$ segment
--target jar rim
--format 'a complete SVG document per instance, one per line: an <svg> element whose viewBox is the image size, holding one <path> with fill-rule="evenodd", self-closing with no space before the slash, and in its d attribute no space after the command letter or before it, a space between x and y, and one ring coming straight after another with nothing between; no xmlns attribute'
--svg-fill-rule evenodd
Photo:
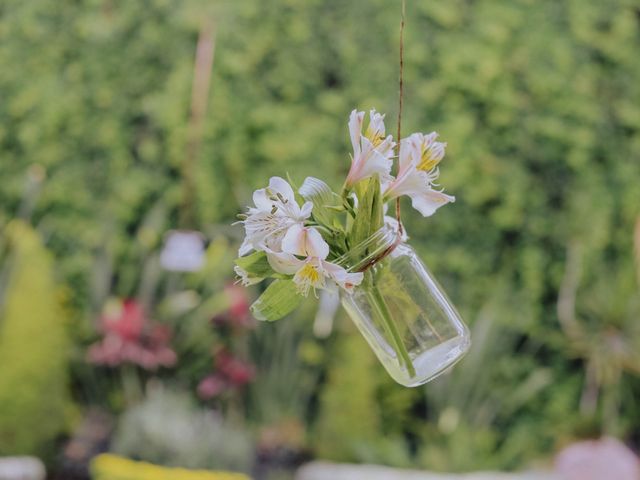
<svg viewBox="0 0 640 480"><path fill-rule="evenodd" d="M339 257L333 262L352 272L358 272L366 270L374 265L397 247L402 241L402 236L400 230L385 223L380 229Z"/></svg>

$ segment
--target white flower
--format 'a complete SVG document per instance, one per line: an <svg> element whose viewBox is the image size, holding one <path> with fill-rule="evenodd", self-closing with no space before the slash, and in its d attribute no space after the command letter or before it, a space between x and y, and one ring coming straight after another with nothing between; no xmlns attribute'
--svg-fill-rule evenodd
<svg viewBox="0 0 640 480"><path fill-rule="evenodd" d="M238 275L239 279L238 281L244 286L249 286L261 282L263 278L255 276L245 270L239 266L235 266L234 269L235 273Z"/></svg>
<svg viewBox="0 0 640 480"><path fill-rule="evenodd" d="M294 276L293 280L300 294L307 296L311 288L312 290L328 288L327 279L331 280L347 291L351 291L354 287L362 282L363 276L362 272L350 273L343 268L336 264L326 261L329 251L329 247L316 228L297 225L290 228L282 242L282 252L266 250L269 263L276 272ZM304 259L297 258L298 256L307 257Z"/></svg>
<svg viewBox="0 0 640 480"><path fill-rule="evenodd" d="M282 251L289 254L300 256L309 256L325 258L329 255L329 246L315 227L305 227L298 224L291 227L282 240Z"/></svg>
<svg viewBox="0 0 640 480"><path fill-rule="evenodd" d="M426 217L432 215L441 206L455 201L455 197L445 194L441 191L434 189L435 181L439 175L437 166L444 156L446 143L436 142L437 134L433 132L427 135L415 133L401 141L399 165L399 171L397 177L383 186L385 200L390 200L405 194L411 198L413 207Z"/></svg>
<svg viewBox="0 0 640 480"><path fill-rule="evenodd" d="M385 136L384 115L379 114L375 110L371 110L369 116L369 124L363 136L362 131L365 113L354 110L350 114L349 125L350 136L354 152L351 161L351 167L346 180L346 185L350 187L359 181L377 173L382 182L389 181L393 159L393 149L395 145L391 135Z"/></svg>
<svg viewBox="0 0 640 480"><path fill-rule="evenodd" d="M256 190L253 195L254 207L249 208L246 219L240 222L244 225L246 237L239 250L239 255L243 256L253 249L261 250L265 247L275 251L281 251L281 241L291 227L300 225L310 216L313 204L306 201L301 208L298 204L292 188L285 180L279 177L272 177L267 188Z"/></svg>

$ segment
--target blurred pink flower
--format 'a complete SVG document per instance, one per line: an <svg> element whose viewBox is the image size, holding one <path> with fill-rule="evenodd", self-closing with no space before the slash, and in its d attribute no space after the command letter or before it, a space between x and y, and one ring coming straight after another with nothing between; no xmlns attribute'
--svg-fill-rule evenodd
<svg viewBox="0 0 640 480"><path fill-rule="evenodd" d="M171 332L167 326L154 324L145 316L143 307L134 300L128 300L114 305L110 305L100 319L100 323L103 334L103 338L89 347L87 354L88 361L95 364L114 367L126 363L137 365L148 370L154 370L161 366L168 367L173 366L177 360L175 352L170 348Z"/></svg>
<svg viewBox="0 0 640 480"><path fill-rule="evenodd" d="M250 382L253 378L255 374L255 370L253 365L234 356L227 349L221 349L216 355L215 360L216 370L233 386L241 386Z"/></svg>
<svg viewBox="0 0 640 480"><path fill-rule="evenodd" d="M197 388L197 392L200 397L205 400L213 398L224 392L229 387L227 382L220 376L216 374L211 374L202 379Z"/></svg>
<svg viewBox="0 0 640 480"><path fill-rule="evenodd" d="M231 284L226 286L224 290L229 300L230 306L229 311L234 317L243 318L248 317L250 312L249 307L250 306L248 297L245 288L235 284Z"/></svg>
<svg viewBox="0 0 640 480"><path fill-rule="evenodd" d="M130 340L135 340L139 338L145 325L146 320L142 306L134 300L126 300L118 306L110 305L105 309L105 313L100 317L100 324L105 334L114 334L123 339Z"/></svg>
<svg viewBox="0 0 640 480"><path fill-rule="evenodd" d="M230 284L223 289L229 305L227 310L215 316L211 321L218 326L230 326L237 330L249 329L255 326L255 321L250 314L250 301L246 289L238 285Z"/></svg>
<svg viewBox="0 0 640 480"><path fill-rule="evenodd" d="M250 382L255 377L255 369L253 365L232 355L227 349L223 348L218 351L215 355L215 373L210 374L201 380L197 388L198 395L204 399L211 399L227 391L239 388Z"/></svg>
<svg viewBox="0 0 640 480"><path fill-rule="evenodd" d="M640 463L636 455L619 440L610 437L606 437L598 440L586 441L573 444L567 447L558 454L555 460L555 471L564 480L640 480Z"/></svg>

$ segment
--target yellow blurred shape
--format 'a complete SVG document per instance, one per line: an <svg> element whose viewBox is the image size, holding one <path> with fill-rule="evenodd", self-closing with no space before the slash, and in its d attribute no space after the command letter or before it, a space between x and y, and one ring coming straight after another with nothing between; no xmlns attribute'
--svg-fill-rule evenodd
<svg viewBox="0 0 640 480"><path fill-rule="evenodd" d="M103 454L94 458L91 464L92 477L96 480L250 480L250 477L240 473L218 471L192 470L181 468L160 466L145 462L132 460L112 454Z"/></svg>

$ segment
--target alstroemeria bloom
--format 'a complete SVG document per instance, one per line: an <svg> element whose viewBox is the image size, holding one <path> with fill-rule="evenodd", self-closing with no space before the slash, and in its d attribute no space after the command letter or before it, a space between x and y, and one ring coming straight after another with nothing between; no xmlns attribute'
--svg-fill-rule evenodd
<svg viewBox="0 0 640 480"><path fill-rule="evenodd" d="M253 195L254 207L249 208L246 219L240 222L244 225L246 236L244 241L239 250L239 255L242 256L248 253L253 249L261 249L265 247L275 251L280 251L280 243L291 227L296 226L301 226L310 215L313 206L312 202L306 202L300 207L296 201L293 189L285 180L279 177L272 177L267 188L256 190Z"/></svg>
<svg viewBox="0 0 640 480"><path fill-rule="evenodd" d="M329 247L317 230L312 227L305 227L297 225L290 228L282 241L282 252L267 251L267 258L272 268L277 272L293 276L293 280L300 294L307 296L311 288L316 289L327 288L327 279L331 280L343 289L350 291L362 282L363 276L362 272L352 273L348 272L339 265L326 261L329 251ZM304 259L297 258L298 256L307 257Z"/></svg>
<svg viewBox="0 0 640 480"><path fill-rule="evenodd" d="M262 282L263 278L255 276L239 266L234 266L234 270L238 277L238 281L244 286L250 286Z"/></svg>
<svg viewBox="0 0 640 480"><path fill-rule="evenodd" d="M365 113L354 110L350 113L349 125L350 136L354 152L351 161L351 167L346 180L346 185L350 187L359 181L377 173L382 182L389 180L395 143L391 135L385 136L384 116L371 109L369 116L369 124L364 134L362 132L364 117Z"/></svg>
<svg viewBox="0 0 640 480"><path fill-rule="evenodd" d="M386 201L404 195L411 197L413 207L426 217L432 215L441 206L455 201L455 197L446 194L433 188L434 182L439 177L438 165L444 156L446 143L436 142L437 134L433 132L427 135L415 133L401 141L399 165L399 171L397 177L383 186Z"/></svg>

